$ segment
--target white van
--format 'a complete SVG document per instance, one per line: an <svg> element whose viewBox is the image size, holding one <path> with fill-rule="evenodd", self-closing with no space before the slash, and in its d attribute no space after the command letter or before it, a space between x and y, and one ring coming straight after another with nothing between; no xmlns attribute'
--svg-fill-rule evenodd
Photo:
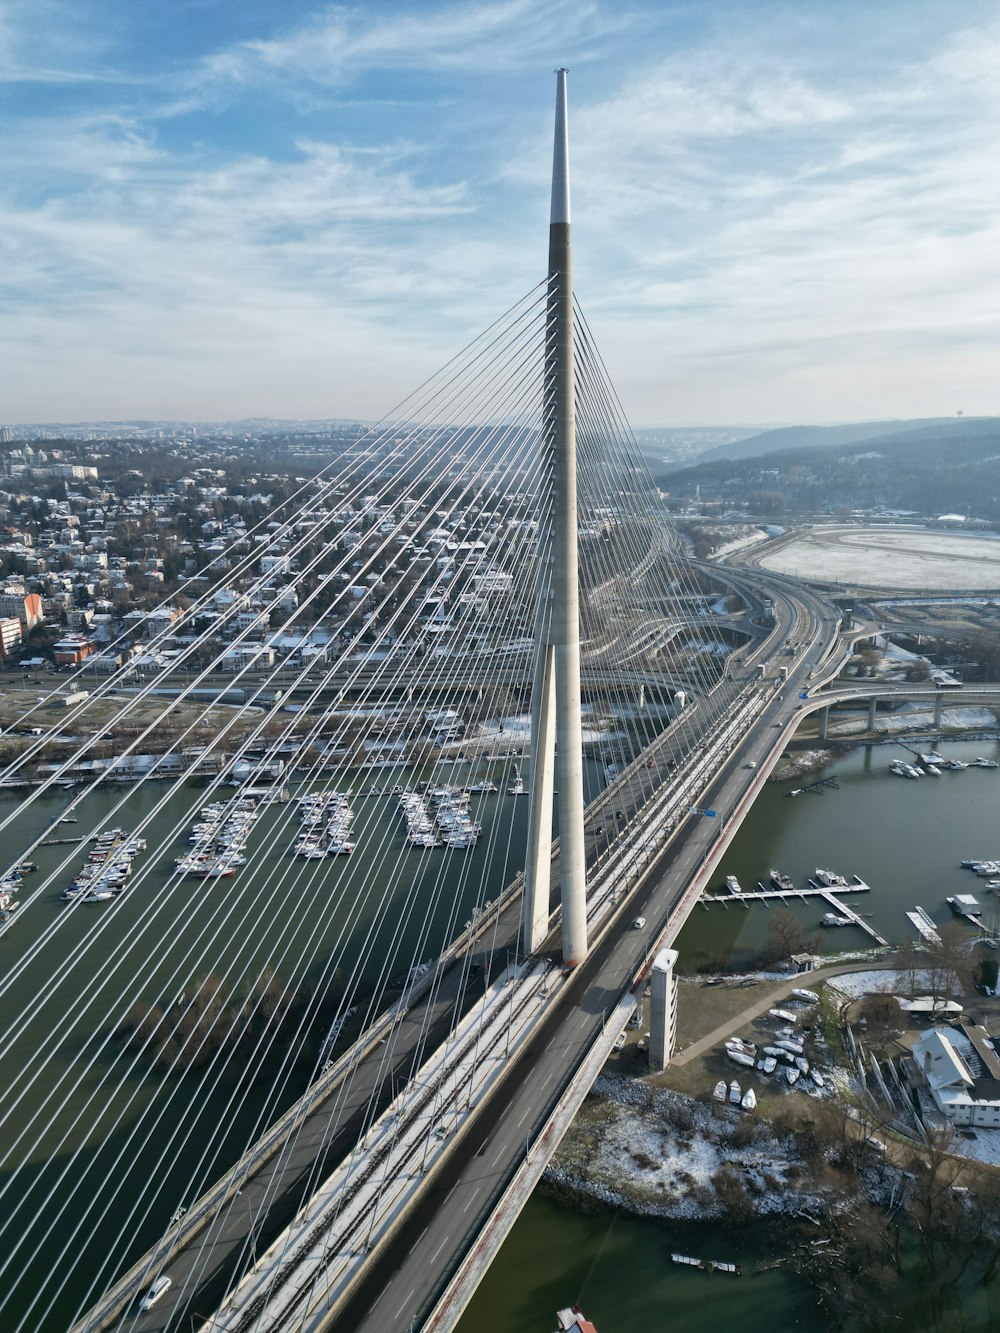
<svg viewBox="0 0 1000 1333"><path fill-rule="evenodd" d="M138 1306L141 1311L149 1310L162 1298L171 1285L171 1278L161 1275L151 1285Z"/></svg>

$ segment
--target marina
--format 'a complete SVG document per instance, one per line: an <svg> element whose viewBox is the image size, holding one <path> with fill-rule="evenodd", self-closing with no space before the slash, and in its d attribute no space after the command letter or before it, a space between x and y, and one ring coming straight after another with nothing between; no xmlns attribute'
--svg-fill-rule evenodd
<svg viewBox="0 0 1000 1333"><path fill-rule="evenodd" d="M705 907L713 903L720 903L725 907L737 899L747 910L755 902L762 902L766 905L776 900L786 903L790 900L820 899L830 909L820 921L823 926L851 926L861 930L880 946L887 947L888 941L868 920L843 901L841 895L870 892L872 887L855 874L850 882L843 876L829 870L816 870L817 877L829 880L829 884L820 884L810 878L808 888L796 888L790 877L779 871L771 870L770 875L771 883L779 883L783 886L769 889L759 881L756 890L745 892L732 889L730 882L735 876L726 877L730 895L704 894L700 901Z"/></svg>

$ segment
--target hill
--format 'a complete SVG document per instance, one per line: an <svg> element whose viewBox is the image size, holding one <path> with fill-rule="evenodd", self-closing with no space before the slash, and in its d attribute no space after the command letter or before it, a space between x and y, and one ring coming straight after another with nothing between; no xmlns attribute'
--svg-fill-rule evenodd
<svg viewBox="0 0 1000 1333"><path fill-rule="evenodd" d="M729 506L749 505L756 512L770 513L896 509L934 516L951 511L1000 523L1000 418L979 418L938 424L915 424L895 433L835 446L798 448L740 459L704 460L680 470L658 471L655 481L676 499L699 498Z"/></svg>
<svg viewBox="0 0 1000 1333"><path fill-rule="evenodd" d="M895 437L905 432L933 429L945 429L956 424L955 417L856 423L828 426L795 426L773 429L749 437L724 442L700 453L695 460L699 463L712 461L719 458L738 459L799 449L821 448L849 444L861 443L886 437ZM971 417L966 424L984 419Z"/></svg>

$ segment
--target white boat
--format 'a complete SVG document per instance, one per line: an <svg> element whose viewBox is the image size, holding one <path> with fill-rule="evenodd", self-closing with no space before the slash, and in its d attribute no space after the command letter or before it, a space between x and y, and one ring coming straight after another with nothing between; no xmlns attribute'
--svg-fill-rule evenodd
<svg viewBox="0 0 1000 1333"><path fill-rule="evenodd" d="M770 1008L769 1015L789 1024L795 1024L797 1021L797 1015L790 1011L779 1008Z"/></svg>
<svg viewBox="0 0 1000 1333"><path fill-rule="evenodd" d="M791 996L800 1001L807 1004L815 1004L819 1002L819 995L812 991L804 988L798 988L791 991Z"/></svg>
<svg viewBox="0 0 1000 1333"><path fill-rule="evenodd" d="M825 927L846 927L855 924L850 918L844 917L832 912L824 913L820 924Z"/></svg>
<svg viewBox="0 0 1000 1333"><path fill-rule="evenodd" d="M775 1042L775 1046L795 1057L804 1055L804 1047L802 1043L788 1039L780 1039Z"/></svg>
<svg viewBox="0 0 1000 1333"><path fill-rule="evenodd" d="M816 868L814 871L814 877L818 884L823 887L848 887L848 882L847 878L830 869Z"/></svg>
<svg viewBox="0 0 1000 1333"><path fill-rule="evenodd" d="M726 1047L740 1049L749 1053L754 1053L756 1050L756 1044L752 1042L748 1042L738 1037L732 1037L725 1040Z"/></svg>
<svg viewBox="0 0 1000 1333"><path fill-rule="evenodd" d="M734 1080L730 1083L729 1090L729 1100L731 1104L739 1105L742 1097L742 1090L738 1081Z"/></svg>
<svg viewBox="0 0 1000 1333"><path fill-rule="evenodd" d="M757 1061L757 1066L758 1070L766 1075L772 1074L775 1070L777 1066L777 1059L771 1055Z"/></svg>
<svg viewBox="0 0 1000 1333"><path fill-rule="evenodd" d="M726 1102L728 1095L728 1087L727 1083L724 1079L718 1081L713 1092L713 1098L717 1101L722 1102Z"/></svg>
<svg viewBox="0 0 1000 1333"><path fill-rule="evenodd" d="M751 1112L756 1109L757 1101L754 1090L751 1087L742 1097L740 1103L742 1109L746 1111Z"/></svg>
<svg viewBox="0 0 1000 1333"><path fill-rule="evenodd" d="M808 1075L810 1066L807 1059L803 1056L799 1056L795 1058L795 1065L803 1075Z"/></svg>
<svg viewBox="0 0 1000 1333"><path fill-rule="evenodd" d="M817 1088L822 1089L825 1087L825 1082L824 1077L820 1071L814 1068L811 1070L811 1076L814 1083Z"/></svg>
<svg viewBox="0 0 1000 1333"><path fill-rule="evenodd" d="M951 771L961 771L967 768L969 764L957 759L948 759L941 762L941 768Z"/></svg>
<svg viewBox="0 0 1000 1333"><path fill-rule="evenodd" d="M772 868L769 872L770 881L775 888L782 891L790 891L794 890L794 883L788 875L776 870Z"/></svg>
<svg viewBox="0 0 1000 1333"><path fill-rule="evenodd" d="M770 1045L763 1048L763 1053L766 1057L773 1058L782 1058L788 1053L779 1047Z"/></svg>
<svg viewBox="0 0 1000 1333"><path fill-rule="evenodd" d="M1000 765L995 761L981 756L974 759L972 766L987 769L997 769Z"/></svg>
<svg viewBox="0 0 1000 1333"><path fill-rule="evenodd" d="M786 1078L790 1087L794 1087L800 1079L801 1075L800 1071L796 1068L790 1068L786 1070Z"/></svg>
<svg viewBox="0 0 1000 1333"><path fill-rule="evenodd" d="M755 1065L755 1056L746 1052L733 1048L727 1048L727 1055L736 1063L752 1069Z"/></svg>
<svg viewBox="0 0 1000 1333"><path fill-rule="evenodd" d="M514 781L507 788L507 794L511 796L517 796L525 793L525 786L522 776L517 776Z"/></svg>
<svg viewBox="0 0 1000 1333"><path fill-rule="evenodd" d="M734 875L727 875L725 881L727 889L731 894L738 894L742 893L742 889L736 876Z"/></svg>
<svg viewBox="0 0 1000 1333"><path fill-rule="evenodd" d="M942 776L941 771L936 765L925 765L923 770L926 775L938 778Z"/></svg>

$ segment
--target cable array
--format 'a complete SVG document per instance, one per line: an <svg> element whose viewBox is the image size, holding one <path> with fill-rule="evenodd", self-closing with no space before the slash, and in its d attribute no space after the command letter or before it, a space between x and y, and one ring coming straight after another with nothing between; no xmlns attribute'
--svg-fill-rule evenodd
<svg viewBox="0 0 1000 1333"><path fill-rule="evenodd" d="M524 732L536 601L546 595L549 543L544 401L546 284L541 284L361 441L346 464L323 470L250 534L250 550L232 549L224 572L203 571L185 621L195 627L171 667L136 685L124 670L99 683L59 724L82 737L76 755L54 766L0 821L12 862L39 855L44 869L2 942L0 1045L8 1075L0 1097L6 1133L0 1144L0 1267L6 1328L30 1329L71 1323L219 1175L320 1075L324 1066L523 868L524 830L516 791L528 774ZM577 403L583 668L595 795L605 768L625 767L662 731L679 686L711 717L724 646L704 613L707 600L682 544L670 528L585 321L577 311ZM121 824L146 843L121 900L93 906L57 900L87 844L51 852L49 807L105 733L134 727L118 765L170 729L164 756L182 761L198 739L197 692L217 687L228 654L268 637L282 644L272 665L243 664L224 678L227 692L242 691L202 754L208 777L196 787L185 769L116 787L114 769L93 770L59 812L95 834ZM297 801L266 803L231 887L193 882L174 862L190 828L207 806L231 798L233 768L275 772L280 762L294 795L343 793L365 809L353 856L320 860L293 858ZM407 845L391 787L469 787L478 772L500 788L470 813L484 822L478 846L418 851ZM352 1115L366 1128L378 1113L376 1094L358 1112L353 1076L331 1098L326 1144L333 1145ZM26 777L45 755L52 727L15 761L5 778ZM454 1032L477 986L466 960L450 1022ZM282 613L261 557L283 560ZM292 645L320 642L333 640L320 667ZM427 1026L409 1064L415 1071L432 1036ZM450 716L464 719L464 735L448 736ZM159 704L153 719L134 724L151 702ZM151 651L170 642L165 630L151 639ZM494 944L481 943L489 971ZM281 1151L294 1156L295 1131Z"/></svg>

